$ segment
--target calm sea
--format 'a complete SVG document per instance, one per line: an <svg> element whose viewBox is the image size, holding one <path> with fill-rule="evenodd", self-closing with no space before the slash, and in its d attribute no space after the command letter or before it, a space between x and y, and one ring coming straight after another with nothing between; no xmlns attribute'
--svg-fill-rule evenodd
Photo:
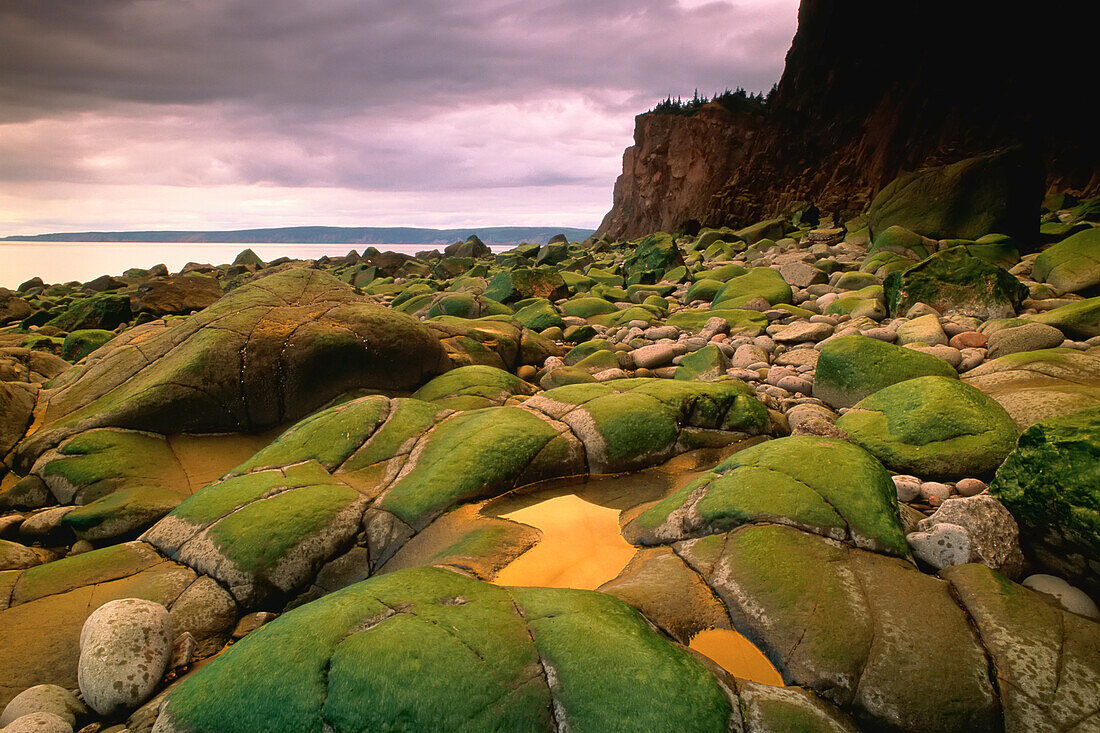
<svg viewBox="0 0 1100 733"><path fill-rule="evenodd" d="M148 268L163 262L173 274L189 262L206 263L216 265L230 263L243 249L250 248L265 262L284 256L294 259L316 259L325 255L343 256L353 249L361 253L367 246L410 254L420 251L434 249L442 250L445 245L405 244L302 244L280 243L247 244L239 243L177 243L31 242L9 241L0 243L0 287L14 288L36 275L48 283L85 282L101 275L120 275L128 268ZM493 252L509 250L512 245L491 245Z"/></svg>

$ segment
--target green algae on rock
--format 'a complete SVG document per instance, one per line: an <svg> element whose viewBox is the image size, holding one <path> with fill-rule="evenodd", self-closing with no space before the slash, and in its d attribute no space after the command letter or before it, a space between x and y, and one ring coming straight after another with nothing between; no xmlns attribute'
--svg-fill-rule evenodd
<svg viewBox="0 0 1100 733"><path fill-rule="evenodd" d="M1022 533L1034 543L1032 548L1044 563L1084 583L1096 593L1100 588L1100 407L1095 407L1036 423L1022 433L1016 447L998 469L989 491L1004 503L1020 525Z"/></svg>
<svg viewBox="0 0 1100 733"><path fill-rule="evenodd" d="M286 614L253 634L172 691L156 725L156 733L234 730L278 731L387 729L400 720L412 730L494 729L499 730L543 730L676 729L726 731L732 708L722 688L697 660L650 629L638 612L611 597L593 592L552 589L505 589L439 569L416 568L358 583Z"/></svg>
<svg viewBox="0 0 1100 733"><path fill-rule="evenodd" d="M452 370L430 381L412 395L416 399L434 402L447 409L466 410L501 405L514 395L531 395L536 391L534 387L511 373L490 366L472 365Z"/></svg>
<svg viewBox="0 0 1100 733"><path fill-rule="evenodd" d="M815 374L813 395L835 408L849 407L884 387L913 378L924 376L956 377L956 371L946 362L934 356L859 335L849 335L830 340L821 348Z"/></svg>
<svg viewBox="0 0 1100 733"><path fill-rule="evenodd" d="M890 273L884 283L887 303L892 314L903 314L917 302L931 306L944 315L958 314L987 320L991 318L1012 317L1028 292L1026 287L1011 273L970 254L965 247L957 246L936 253L908 269Z"/></svg>
<svg viewBox="0 0 1100 733"><path fill-rule="evenodd" d="M859 447L842 441L806 436L774 439L738 452L699 479L648 509L623 529L630 540L642 544L667 543L721 533L741 525L767 522L787 524L824 536L852 542L855 546L907 557L909 552L898 518L895 488L888 474L874 457Z"/></svg>
<svg viewBox="0 0 1100 733"><path fill-rule="evenodd" d="M1070 236L1040 253L1035 259L1031 274L1036 281L1048 283L1065 292L1090 291L1100 285L1100 227L1091 227Z"/></svg>
<svg viewBox="0 0 1100 733"><path fill-rule="evenodd" d="M793 300L790 286L775 269L768 267L754 267L743 275L737 276L727 281L714 297L711 309L735 309L756 298L763 298L773 305L780 303L789 303Z"/></svg>
<svg viewBox="0 0 1100 733"><path fill-rule="evenodd" d="M847 432L854 442L867 450L893 471L934 479L948 479L987 474L995 470L1014 447L1018 431L1010 415L996 402L977 389L954 378L926 376L895 383L863 399L837 421L836 425Z"/></svg>

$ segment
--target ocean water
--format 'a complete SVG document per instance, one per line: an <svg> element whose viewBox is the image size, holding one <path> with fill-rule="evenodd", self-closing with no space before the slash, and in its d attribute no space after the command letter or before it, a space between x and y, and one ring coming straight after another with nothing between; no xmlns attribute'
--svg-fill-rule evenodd
<svg viewBox="0 0 1100 733"><path fill-rule="evenodd" d="M294 259L316 259L325 255L343 256L353 249L361 253L367 246L409 254L430 249L442 250L445 245L405 244L324 244L262 243L258 244L222 243L49 242L0 241L0 286L12 289L36 275L48 283L85 282L102 275L120 275L129 268L149 268L157 264L165 264L173 274L190 262L205 263L216 265L230 263L243 249L250 248L265 262L284 256ZM493 252L500 252L510 249L512 245L491 245Z"/></svg>

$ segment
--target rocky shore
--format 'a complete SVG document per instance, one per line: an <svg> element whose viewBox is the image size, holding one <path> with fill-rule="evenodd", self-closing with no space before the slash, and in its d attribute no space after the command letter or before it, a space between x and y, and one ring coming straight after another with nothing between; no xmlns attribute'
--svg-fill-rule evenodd
<svg viewBox="0 0 1100 733"><path fill-rule="evenodd" d="M931 213L899 184L856 219L836 222L807 204L744 228L528 244L494 256L476 237L412 257L372 249L313 261L263 262L247 249L232 264L132 270L82 283L29 282L0 294L0 702L2 731L653 730L1100 731L1100 306L1100 201L1048 196L1037 242L1008 237L973 197L934 196L945 218L974 223L967 237L927 237ZM638 479L602 505L614 507L634 557L598 589L497 586L495 575L543 540L542 531L491 512L493 500L551 486L583 498L600 477L623 474ZM767 658L786 686L760 684L694 650L692 639L712 629L736 630Z"/></svg>

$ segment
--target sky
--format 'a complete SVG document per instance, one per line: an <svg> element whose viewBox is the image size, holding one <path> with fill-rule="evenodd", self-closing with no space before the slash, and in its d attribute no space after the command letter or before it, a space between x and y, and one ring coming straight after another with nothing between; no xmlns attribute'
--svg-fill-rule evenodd
<svg viewBox="0 0 1100 733"><path fill-rule="evenodd" d="M89 230L222 229L296 225L453 227L507 225L595 227L611 205L612 187L633 132L633 117L665 98L737 88L766 92L778 79L796 26L797 0L213 0L9 0L0 4L0 235Z"/></svg>

